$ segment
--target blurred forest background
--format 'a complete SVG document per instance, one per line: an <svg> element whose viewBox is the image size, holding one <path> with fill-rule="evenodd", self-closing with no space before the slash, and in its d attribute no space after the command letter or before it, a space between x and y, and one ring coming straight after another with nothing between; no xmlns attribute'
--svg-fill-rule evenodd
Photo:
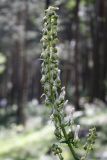
<svg viewBox="0 0 107 160"><path fill-rule="evenodd" d="M55 5L59 7L58 14L59 15L58 30L59 41L57 46L60 59L59 66L61 70L61 77L62 85L66 87L66 97L69 101L68 110L74 105L76 109L75 118L85 129L81 130L82 134L87 133L87 129L92 125L96 125L99 137L96 143L96 150L90 156L90 160L94 159L91 156L97 157L97 160L107 160L107 115L107 0L0 0L0 147L0 160L55 160L55 157L51 156L49 149L51 142L49 141L54 141L53 130L49 124L49 111L44 106L41 98L42 90L40 81L41 77L41 65L40 56L42 47L40 41L42 34L42 29L43 27L42 20L44 16L44 10L50 5ZM65 159L70 160L68 151L65 151Z"/></svg>

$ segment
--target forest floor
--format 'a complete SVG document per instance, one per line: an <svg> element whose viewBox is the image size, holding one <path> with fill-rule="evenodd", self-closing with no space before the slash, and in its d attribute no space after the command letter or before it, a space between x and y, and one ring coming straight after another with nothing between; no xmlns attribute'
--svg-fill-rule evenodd
<svg viewBox="0 0 107 160"><path fill-rule="evenodd" d="M48 122L46 117L47 111L42 110L42 114L40 110L39 109L36 113L35 119L31 117L27 123L27 127L23 129L23 126L19 126L13 125L9 128L1 128L0 131L0 160L55 160L55 156L54 158L50 153L50 148L52 143L55 139L54 138L53 131L54 129L51 123ZM99 107L98 104L87 104L84 111L75 112L74 116L77 122L81 123L81 128L85 127L86 131L90 126L94 126L93 125L97 127L97 132L98 136L96 141L95 150L94 154L97 160L107 160L107 111L106 107ZM67 149L65 152L64 150L64 156L66 160L70 160L71 158L69 154ZM44 122L45 117L46 119L46 120L45 124ZM92 158L89 158L89 160L92 160ZM31 125L34 124L34 126Z"/></svg>
<svg viewBox="0 0 107 160"><path fill-rule="evenodd" d="M52 127L48 126L46 126L41 129L42 130L36 131L38 130L33 130L27 133L17 133L10 131L10 133L6 131L8 135L6 137L6 133L4 137L0 138L0 160L28 160L39 159L41 155L42 155L48 150L50 143L50 142L53 138L53 132Z"/></svg>

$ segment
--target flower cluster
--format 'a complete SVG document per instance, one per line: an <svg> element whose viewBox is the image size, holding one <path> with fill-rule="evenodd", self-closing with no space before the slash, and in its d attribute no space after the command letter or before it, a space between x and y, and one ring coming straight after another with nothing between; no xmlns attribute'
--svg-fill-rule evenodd
<svg viewBox="0 0 107 160"><path fill-rule="evenodd" d="M85 155L80 159L82 160L86 160L87 155L92 149L93 151L93 146L95 142L97 136L96 133L96 128L95 127L91 129L89 129L89 132L87 136L87 140L84 146L84 150L86 151Z"/></svg>
<svg viewBox="0 0 107 160"><path fill-rule="evenodd" d="M45 16L43 20L44 21L43 36L41 40L42 42L43 48L41 56L42 60L43 58L42 69L42 77L41 81L43 85L44 89L45 101L46 106L50 106L52 108L53 112L51 117L54 122L56 128L55 129L54 133L57 139L61 141L62 137L61 128L59 127L61 124L61 118L59 114L59 111L63 112L62 111L62 107L64 106L65 100L64 102L65 96L65 90L64 86L61 90L60 72L60 71L58 68L58 57L56 45L58 41L57 34L57 21L58 17L56 13L56 10L59 8L53 7L49 7L45 12ZM59 154L59 151L61 151L60 147L54 144L53 147L52 147L55 154L58 154L59 158L62 159L61 152ZM60 118L60 123L59 121Z"/></svg>
<svg viewBox="0 0 107 160"><path fill-rule="evenodd" d="M58 68L58 58L56 45L58 40L57 35L57 31L56 33L57 27L57 18L58 18L55 12L56 9L58 8L50 7L45 11L44 23L43 34L43 36L41 40L43 45L43 50L41 56L43 60L42 67L42 77L41 81L44 86L44 93L46 97L46 101L45 101L47 106L51 106L55 100L57 96L58 88L60 88L60 82L59 73L60 75Z"/></svg>
<svg viewBox="0 0 107 160"><path fill-rule="evenodd" d="M56 144L53 144L52 147L52 152L56 155L58 155L59 159L62 160L63 160L63 158L61 154L62 153L62 149Z"/></svg>
<svg viewBox="0 0 107 160"><path fill-rule="evenodd" d="M73 124L74 126L73 117L74 109L72 109L72 111L69 117L65 114L65 107L68 101L66 100L65 99L65 87L61 87L60 72L59 68L58 67L59 63L57 50L56 46L58 41L57 34L57 23L58 17L56 13L58 9L58 8L50 6L45 12L45 16L43 20L44 27L43 28L43 36L41 40L42 42L43 47L41 55L42 63L42 77L41 82L43 86L44 90L45 101L45 105L51 108L52 109L52 113L51 118L54 123L55 127L54 133L56 137L56 138L60 144L63 143L67 144L75 160L80 160L80 158L75 151L75 150L78 146L79 140L78 132L79 134L80 125L76 126L75 130L72 129ZM60 160L63 160L62 154L62 150L59 146L58 144L53 144L52 149L53 153L58 156Z"/></svg>

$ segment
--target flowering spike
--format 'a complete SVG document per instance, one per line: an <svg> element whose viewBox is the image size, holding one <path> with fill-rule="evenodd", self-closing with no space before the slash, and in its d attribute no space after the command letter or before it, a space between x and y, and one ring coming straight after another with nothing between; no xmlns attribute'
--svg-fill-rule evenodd
<svg viewBox="0 0 107 160"><path fill-rule="evenodd" d="M74 147L76 148L78 141L78 134L80 126L78 124L75 131L71 130L68 134L68 129L66 128L72 128L73 123L71 123L73 118L74 108L73 108L67 121L66 122L67 116L65 113L65 107L68 102L68 101L65 100L65 87L62 87L61 89L60 71L58 67L59 60L56 46L58 41L57 34L57 23L58 17L56 13L56 10L58 10L58 8L50 6L45 12L45 16L43 20L43 26L44 24L43 32L43 36L41 40L43 48L42 51L41 55L42 63L42 77L41 82L43 86L44 90L44 94L43 95L45 98L45 105L51 107L52 111L52 113L51 118L54 123L55 127L55 129L54 133L57 139L61 143L66 143L68 146L75 160L80 160L80 158L77 154L74 149ZM63 160L62 154L62 150L57 143L52 146L52 150L54 154L58 156L60 160Z"/></svg>

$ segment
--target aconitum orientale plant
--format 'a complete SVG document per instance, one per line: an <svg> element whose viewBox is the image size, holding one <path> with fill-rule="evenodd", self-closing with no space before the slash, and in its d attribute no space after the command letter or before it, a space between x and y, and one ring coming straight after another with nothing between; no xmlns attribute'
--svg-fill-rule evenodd
<svg viewBox="0 0 107 160"><path fill-rule="evenodd" d="M80 125L74 125L73 117L74 109L73 107L69 117L68 118L65 112L65 106L66 106L68 102L65 98L65 87L61 87L60 72L59 68L58 67L59 59L56 46L58 42L57 29L57 23L58 17L56 12L59 8L50 6L45 12L45 16L43 19L43 25L44 23L43 31L43 35L41 40L43 48L42 51L41 55L42 63L42 77L41 82L43 86L44 90L44 92L42 96L45 96L45 105L49 107L52 111L51 118L54 124L55 128L54 133L56 137L57 141L58 142L52 145L52 150L54 154L58 156L60 160L63 160L61 144L64 143L67 145L70 150L71 153L74 160L86 160L88 153L93 149L93 145L95 141L96 135L96 129L94 128L90 129L86 141L85 145L83 145L84 151L85 149L85 154L81 156L77 152L77 148L81 149L80 144L80 139L78 133L79 133Z"/></svg>

